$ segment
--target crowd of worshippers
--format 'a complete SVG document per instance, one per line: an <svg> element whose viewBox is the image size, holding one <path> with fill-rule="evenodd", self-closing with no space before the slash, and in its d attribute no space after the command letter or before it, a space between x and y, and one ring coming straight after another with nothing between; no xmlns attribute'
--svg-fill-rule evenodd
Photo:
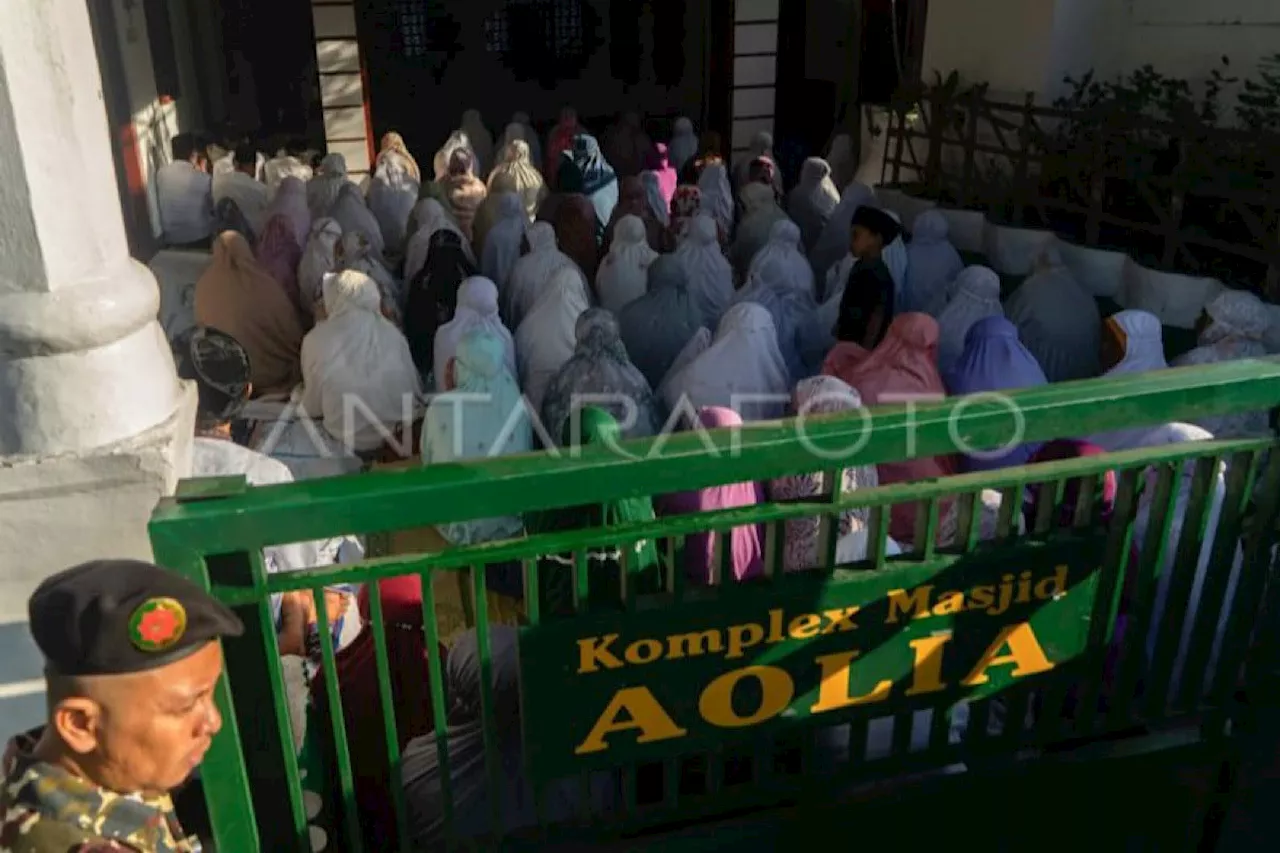
<svg viewBox="0 0 1280 853"><path fill-rule="evenodd" d="M948 240L947 219L936 210L920 214L907 228L853 177L847 137L785 184L763 132L736 164L715 133L698 135L683 117L666 143L651 139L637 115L624 115L597 137L567 108L544 141L518 113L495 142L478 112L470 110L424 170L396 133L388 133L364 186L349 178L341 154L328 154L313 171L293 152L265 162L249 145L223 156L208 177L193 146L160 185L166 228L198 210L208 223L171 233L176 244L212 237L212 263L195 287L195 327L173 343L180 374L200 386L195 474L243 474L257 485L359 471L401 456L436 464L656 434L679 411L678 428L726 428L798 413L831 414L915 395L963 395L1167 368L1159 319L1130 309L1102 319L1097 302L1049 245L1031 276L1006 295L994 270L967 264ZM449 753L463 820L485 821L478 713L474 636L456 635L447 650L423 648L421 594L416 581L382 583L403 764L414 834L425 846L439 834L442 796L426 670L428 657L445 663L450 718ZM365 829L375 850L395 834L372 640L364 623L370 591L335 587L326 599L339 644L338 671ZM829 493L828 475L817 471L775 480L440 526L444 548L774 501L808 501ZM842 493L888 484L1185 441L1269 434L1268 413L1257 412L1016 446L999 454L943 455L844 469ZM1251 294L1227 290L1204 308L1198 347L1176 363L1197 364L1264 355L1265 306ZM592 597L614 598L621 565L641 592L662 586L664 575L654 542L589 551ZM274 600L282 652L306 658L313 708L326 707L312 599L303 593ZM361 542L348 538L267 550L268 569L275 571L361 559ZM788 520L782 550L788 572L820 567L820 521ZM731 532L728 583L763 574L763 531L750 525ZM713 534L687 537L678 556L690 583L711 584L719 577ZM840 515L836 558L843 564L866 558L870 510L853 508ZM542 557L542 614L572 608L572 589L561 583L570 554ZM890 512L888 553L909 549L916 540L917 507L902 504ZM524 594L520 567L487 573L491 592L518 614ZM980 496L980 536L995 537L1002 495L989 489ZM941 546L955 541L960 514L956 500L943 500L936 530ZM499 698L516 691L513 650L492 670ZM1104 519L1116 497L1116 477L1109 475L1095 508ZM631 405L574 406L585 395L624 395ZM1173 527L1177 531L1191 490L1191 469L1182 478ZM529 820L532 800L515 790L503 799ZM169 193L187 168L190 205ZM1016 522L1036 516L1033 489ZM499 725L518 741L518 725L504 716ZM1151 508L1143 502L1136 523L1142 528Z"/></svg>

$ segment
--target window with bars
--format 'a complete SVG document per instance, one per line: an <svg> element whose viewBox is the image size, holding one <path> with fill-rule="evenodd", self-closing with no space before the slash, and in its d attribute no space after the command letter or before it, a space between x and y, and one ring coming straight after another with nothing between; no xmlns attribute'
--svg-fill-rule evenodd
<svg viewBox="0 0 1280 853"><path fill-rule="evenodd" d="M572 62L581 58L585 52L586 44L581 0L507 0L504 8L489 15L485 22L486 50L503 55L520 51L516 41L540 40L542 49L550 53L556 60ZM518 34L515 40L512 36L513 32ZM519 22L514 27L513 20Z"/></svg>
<svg viewBox="0 0 1280 853"><path fill-rule="evenodd" d="M397 0L396 7L397 26L403 55L412 58L437 59L455 53L457 49L458 26L453 16L443 9L443 4L435 0Z"/></svg>

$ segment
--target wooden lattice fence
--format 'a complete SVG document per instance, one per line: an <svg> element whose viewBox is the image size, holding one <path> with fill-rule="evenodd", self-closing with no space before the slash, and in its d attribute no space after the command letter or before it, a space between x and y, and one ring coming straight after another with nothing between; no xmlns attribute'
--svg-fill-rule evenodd
<svg viewBox="0 0 1280 853"><path fill-rule="evenodd" d="M1214 276L1275 295L1280 284L1280 139L1240 130L1169 124L1115 110L1076 112L1037 105L1031 95L1020 103L994 100L981 88L955 94L937 90L890 112L883 183L957 207L984 210L993 220L1014 225L1049 228L1084 245L1125 250L1147 265Z"/></svg>

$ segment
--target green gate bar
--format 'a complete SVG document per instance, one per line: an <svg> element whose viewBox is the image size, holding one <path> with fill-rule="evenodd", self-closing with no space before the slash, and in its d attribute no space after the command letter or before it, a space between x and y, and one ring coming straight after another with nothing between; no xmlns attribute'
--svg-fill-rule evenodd
<svg viewBox="0 0 1280 853"><path fill-rule="evenodd" d="M269 604L270 594L309 589L323 612L323 587L410 574L422 576L426 648L441 641L435 580L452 574L466 581L478 637L486 775L492 844L501 841L499 734L495 727L486 567L509 559L523 565L525 595L519 641L524 768L537 800L538 825L505 840L615 837L792 801L800 794L830 800L852 783L985 760L1071 740L1181 724L1208 713L1222 736L1261 604L1275 596L1269 579L1280 488L1280 458L1269 440L1196 442L840 493L840 467L955 452L957 437L973 448L1002 446L1015 422L1008 404L961 397L914 407L880 406L868 418L834 416L770 423L703 435L685 434L623 444L626 456L597 447L251 489L237 478L189 482L156 510L150 530L158 562L201 583L246 618L246 636L224 642L228 670L217 690L225 722L201 771L219 849L309 849L308 818ZM261 548L346 534L363 535L810 472L827 471L830 493L811 501L760 505L605 528L553 533L432 553L375 557L355 565L267 575ZM1050 386L1011 394L1030 442L1280 405L1280 362L1269 359ZM765 578L734 584L722 535L717 537L715 586L691 588L675 563L680 537L748 525L765 527ZM661 543L666 580L660 593L638 594L623 577L620 609L589 606L588 548L628 546L643 539ZM327 772L349 811L344 849L356 850L352 771L329 632L320 630L332 727L335 763ZM411 850L380 603L372 594L371 618L401 848ZM781 566L786 520L819 516L822 570L788 574ZM539 604L540 555L571 554L575 612L556 618ZM840 512L869 507L867 561L837 567L834 550ZM920 521L910 553L887 557L885 537L892 505L915 503ZM448 777L445 679L434 656L429 670L441 764ZM1126 586L1135 590L1113 678L1103 682L1103 664ZM1095 522L1098 480L1109 469L1119 477L1115 511L1105 527ZM546 817L544 801L569 779L577 793L578 819ZM994 542L979 541L982 490L996 490L1003 498ZM1045 498L1027 533L1019 534L1024 489L1036 484ZM958 505L955 540L938 542L940 506L951 499ZM1057 526L1066 483L1080 483L1068 531ZM444 784L445 835L457 841L454 792ZM891 724L889 753L869 755L869 736ZM1133 541L1140 496L1150 508L1145 542ZM1208 570L1196 590L1203 543L1213 534ZM1219 475L1225 486L1216 525L1209 522ZM952 742L960 707L968 712L961 742ZM1185 469L1192 487L1184 505L1177 501ZM1168 534L1180 511L1181 536Z"/></svg>

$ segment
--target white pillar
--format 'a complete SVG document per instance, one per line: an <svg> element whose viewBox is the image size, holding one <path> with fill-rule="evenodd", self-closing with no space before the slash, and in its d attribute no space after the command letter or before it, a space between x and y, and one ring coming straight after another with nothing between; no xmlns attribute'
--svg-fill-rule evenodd
<svg viewBox="0 0 1280 853"><path fill-rule="evenodd" d="M39 677L38 662L24 642L26 599L40 578L83 559L107 556L150 556L145 524L155 504L189 468L194 392L177 380L169 347L156 320L158 289L149 271L129 257L116 187L100 77L84 0L0 0L0 202L0 660L0 730L8 731L31 721L11 718L5 703L22 693L22 683Z"/></svg>

